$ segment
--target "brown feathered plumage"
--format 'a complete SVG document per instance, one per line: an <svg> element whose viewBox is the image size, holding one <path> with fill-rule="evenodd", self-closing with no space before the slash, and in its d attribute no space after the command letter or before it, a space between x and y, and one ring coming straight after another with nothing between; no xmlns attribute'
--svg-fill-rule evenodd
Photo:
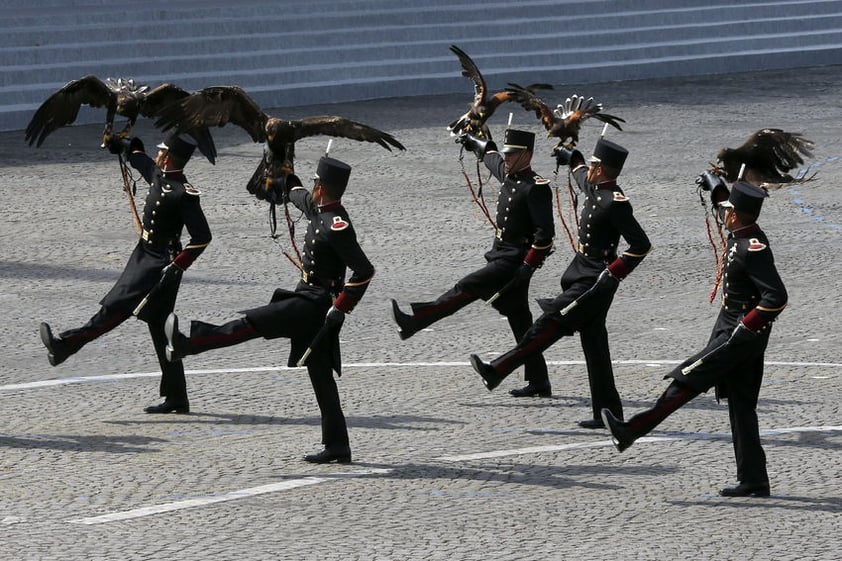
<svg viewBox="0 0 842 561"><path fill-rule="evenodd" d="M717 155L718 164L715 166L728 182L732 182L738 179L742 164L746 166L743 178L753 183L771 188L797 180L787 173L805 163L803 157L811 157L814 143L806 139L799 133L792 133L774 128L765 128L754 132L739 148L723 148Z"/></svg>
<svg viewBox="0 0 842 561"><path fill-rule="evenodd" d="M502 103L514 101L514 93L508 89L489 95L485 80L477 65L465 52L455 45L451 45L450 50L459 58L462 68L462 75L470 79L474 85L474 99L467 112L449 124L447 128L454 134L470 133L482 138L490 138L487 127L485 124L495 111ZM524 87L516 86L526 91L532 91L540 89L551 90L552 85L539 83Z"/></svg>
<svg viewBox="0 0 842 561"><path fill-rule="evenodd" d="M309 117L299 120L287 120L267 115L251 97L241 88L236 86L216 86L203 89L162 110L155 125L165 130L188 130L198 127L224 126L231 123L243 128L255 142L265 142L267 150L247 186L250 193L257 194L264 188L266 179L294 173L294 144L301 138L318 135L326 135L376 143L390 151L392 146L404 151L405 147L391 135L369 126L342 117L329 115Z"/></svg>
<svg viewBox="0 0 842 561"><path fill-rule="evenodd" d="M90 75L71 81L51 95L36 111L27 127L25 139L28 144L40 147L48 135L58 128L72 124L76 119L81 106L86 105L96 108L105 107L107 112L102 142L102 147L107 143L113 131L115 115L119 115L127 118L127 123L119 135L125 137L129 135L139 116L155 117L161 109L189 95L190 93L170 83L162 84L151 90L147 85L137 85L133 80L109 78L104 82L95 76ZM211 136L207 129L186 131L197 141L199 149L212 163L215 159L216 150Z"/></svg>
<svg viewBox="0 0 842 561"><path fill-rule="evenodd" d="M574 95L567 99L564 104L559 104L555 110L551 110L544 102L531 91L516 84L509 84L507 91L511 92L514 100L527 110L534 111L537 116L547 131L547 138L558 138L560 144L577 144L579 139L579 132L583 123L589 118L593 118L608 124L619 130L623 130L618 123L625 122L622 118L602 113L602 104L596 102L591 98Z"/></svg>

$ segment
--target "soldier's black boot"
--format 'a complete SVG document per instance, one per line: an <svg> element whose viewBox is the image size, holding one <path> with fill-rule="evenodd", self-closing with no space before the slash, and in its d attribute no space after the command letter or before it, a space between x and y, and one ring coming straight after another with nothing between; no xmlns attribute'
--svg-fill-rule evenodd
<svg viewBox="0 0 842 561"><path fill-rule="evenodd" d="M760 497L770 497L770 486L768 482L765 483L755 484L741 482L736 487L724 488L720 491L720 495L726 497L745 497L749 496Z"/></svg>
<svg viewBox="0 0 842 561"><path fill-rule="evenodd" d="M452 289L441 296L435 302L411 303L412 314L406 314L400 310L395 300L392 300L392 312L394 320L398 325L401 339L407 339L419 331L446 317L450 316L477 299L474 295L463 290L458 284Z"/></svg>
<svg viewBox="0 0 842 561"><path fill-rule="evenodd" d="M524 387L510 390L510 395L517 397L552 397L552 391L549 382L545 384L535 384L530 382Z"/></svg>
<svg viewBox="0 0 842 561"><path fill-rule="evenodd" d="M401 311L396 301L392 298L391 302L392 306L392 315L395 322L399 328L399 335L402 340L407 339L416 333L418 330L414 317Z"/></svg>
<svg viewBox="0 0 842 561"><path fill-rule="evenodd" d="M164 327L164 331L168 342L165 350L166 358L169 362L174 362L180 360L189 353L189 339L179 331L178 322L178 318L174 313L170 313L165 322Z"/></svg>
<svg viewBox="0 0 842 561"><path fill-rule="evenodd" d="M475 354L470 354L470 362L473 368L482 378L484 384L489 391L494 390L502 381L505 377L498 374L490 364L485 363Z"/></svg>
<svg viewBox="0 0 842 561"><path fill-rule="evenodd" d="M612 436L612 442L620 453L630 447L639 436L632 431L627 423L617 419L609 409L603 408L601 411L601 415L604 426L608 429Z"/></svg>
<svg viewBox="0 0 842 561"><path fill-rule="evenodd" d="M50 326L46 323L41 323L39 331L41 339L48 351L48 360L53 367L62 363L70 356L76 353L89 342L108 332L131 316L131 312L111 309L102 306L99 311L82 327L64 331L57 336L53 335Z"/></svg>
<svg viewBox="0 0 842 561"><path fill-rule="evenodd" d="M50 326L44 322L40 324L40 337L48 352L48 360L51 366L57 366L66 360L72 353L67 349L64 341L59 337L53 336Z"/></svg>
<svg viewBox="0 0 842 561"><path fill-rule="evenodd" d="M305 455L303 459L307 462L311 463L322 464L335 462L342 464L347 464L351 463L351 453L350 446L345 445L343 446L327 446L319 452L311 454Z"/></svg>
<svg viewBox="0 0 842 561"><path fill-rule="evenodd" d="M189 402L186 397L179 399L172 399L167 397L163 403L146 407L144 411L149 414L167 414L171 413L180 414L188 414L190 410Z"/></svg>

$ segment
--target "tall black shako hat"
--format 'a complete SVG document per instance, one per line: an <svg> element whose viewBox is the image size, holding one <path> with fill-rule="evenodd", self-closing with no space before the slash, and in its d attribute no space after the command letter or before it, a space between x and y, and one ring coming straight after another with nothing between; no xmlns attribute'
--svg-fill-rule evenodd
<svg viewBox="0 0 842 561"><path fill-rule="evenodd" d="M168 153L185 161L189 160L198 145L196 143L191 137L177 134L170 134L164 141L157 145L157 148L168 150Z"/></svg>
<svg viewBox="0 0 842 561"><path fill-rule="evenodd" d="M592 163L597 162L607 167L615 169L619 172L622 169L628 155L628 150L617 144L611 141L600 138L597 142L591 158Z"/></svg>
<svg viewBox="0 0 842 561"><path fill-rule="evenodd" d="M513 129L506 129L504 135L503 148L499 151L502 153L509 153L519 151L533 151L535 137L534 133Z"/></svg>
<svg viewBox="0 0 842 561"><path fill-rule="evenodd" d="M744 212L750 215L757 216L759 215L763 201L769 194L763 189L745 181L737 181L732 186L728 200L720 204L725 207L730 207L737 211Z"/></svg>
<svg viewBox="0 0 842 561"><path fill-rule="evenodd" d="M321 182L341 191L343 191L347 185L351 171L351 167L347 164L339 160L325 156L320 159L319 161L314 179L320 180Z"/></svg>

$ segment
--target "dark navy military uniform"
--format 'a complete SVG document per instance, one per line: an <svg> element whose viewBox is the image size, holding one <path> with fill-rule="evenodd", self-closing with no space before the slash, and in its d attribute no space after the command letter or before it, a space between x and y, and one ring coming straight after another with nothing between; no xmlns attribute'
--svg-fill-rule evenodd
<svg viewBox="0 0 842 561"><path fill-rule="evenodd" d="M572 173L583 195L578 237L578 250L561 278L562 293L554 299L539 299L539 304L544 312L513 349L493 360L491 365L496 376L504 376L533 356L542 352L561 338L579 331L588 369L595 418L599 418L599 410L605 406L622 416L622 406L614 383L605 322L616 288L591 291L601 273L608 268L619 278L623 278L640 263L651 248L648 238L634 216L630 202L614 180L593 186L586 181L588 167L579 164ZM563 315L559 312L588 292L587 296L571 310ZM618 257L618 244L621 235L630 246Z"/></svg>
<svg viewBox="0 0 842 561"><path fill-rule="evenodd" d="M716 386L718 397L728 398L729 415L740 487L723 490L723 494L733 496L757 493L768 496L769 486L765 454L761 446L756 409L763 376L764 353L768 343L772 323L787 304L787 292L777 270L767 236L755 222L732 231L728 236L722 290L722 305L706 347L683 362L665 377L674 380L652 408L636 415L627 422L616 425L624 435L624 448L653 429L670 414L699 394ZM733 186L730 198L723 184L722 188L735 208L745 207L758 213L765 194L760 188L740 181Z"/></svg>
<svg viewBox="0 0 842 561"><path fill-rule="evenodd" d="M551 251L554 234L554 220L552 212L552 196L549 182L528 168L509 175L505 174L503 155L491 150L482 158L490 173L501 182L496 211L496 232L492 247L484 256L487 262L485 266L459 280L454 287L433 302L411 303L413 332L420 330L454 313L478 299L487 300L506 286L506 290L491 304L501 314L506 316L515 340L519 340L533 322L528 300L529 278L513 286L507 286L524 262L539 266ZM549 384L546 364L542 355L538 354L525 361L525 377L530 383L542 386Z"/></svg>
<svg viewBox="0 0 842 561"><path fill-rule="evenodd" d="M717 396L728 399L729 416L733 439L738 481L753 484L768 484L765 454L761 446L756 409L763 377L764 357L773 321L787 304L787 292L775 266L773 255L766 234L754 224L735 231L728 236L723 283L722 306L706 347L685 361L668 375L697 394L716 386ZM744 339L729 340L740 322L754 332Z"/></svg>
<svg viewBox="0 0 842 561"><path fill-rule="evenodd" d="M191 186L181 171L162 172L144 151L142 143L134 138L128 160L150 185L143 210L141 238L138 242L117 282L101 301L102 308L85 326L63 332L53 344L66 355L74 354L87 343L109 331L127 319L145 296L161 281L163 269L172 263L183 271L200 255L211 241L211 233L200 203L199 191ZM186 384L182 362L168 362L165 355L167 341L163 329L164 321L174 308L181 277L178 273L162 286L143 308L138 317L147 323L162 372L160 394L176 401L187 401ZM190 236L188 244L183 248L180 239L185 226Z"/></svg>
<svg viewBox="0 0 842 561"><path fill-rule="evenodd" d="M191 321L190 337L186 342L185 354L196 354L212 349L230 346L258 337L267 339L288 338L292 341L287 366L295 366L324 323L327 312L333 306L343 312L350 312L365 292L374 274L374 269L359 244L348 213L339 201L321 207L315 204L310 193L298 184L289 191L289 200L304 213L308 220L302 259L302 277L294 291L276 289L268 304L245 311L245 318L217 326L199 321ZM348 432L332 370L341 375L338 331L313 350L306 364L322 417L322 442L328 448L348 447ZM347 267L353 271L352 277L345 281Z"/></svg>

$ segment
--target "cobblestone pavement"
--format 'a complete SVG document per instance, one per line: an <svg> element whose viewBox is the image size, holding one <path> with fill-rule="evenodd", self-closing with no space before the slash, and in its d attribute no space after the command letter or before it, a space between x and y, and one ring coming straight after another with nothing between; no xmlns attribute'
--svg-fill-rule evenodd
<svg viewBox="0 0 842 561"><path fill-rule="evenodd" d="M649 405L666 385L661 376L705 342L717 309L708 302L714 264L693 180L723 146L737 146L754 130L768 125L801 132L816 142L817 180L773 193L761 216L791 298L774 329L759 410L774 492L770 499L722 499L716 492L735 478L726 407L702 395L621 456L603 431L583 431L574 423L590 414L587 382L578 340L563 340L547 352L554 392L552 399L515 400L507 392L520 384L519 372L490 394L466 363L470 351L488 358L512 345L505 320L481 302L402 343L389 317L388 298L404 303L432 298L479 265L493 235L471 203L445 123L463 111L471 95L445 96L277 110L292 117L334 112L392 132L408 147L404 154L391 154L374 145L336 141L331 154L355 166L346 203L378 275L341 333L346 372L339 383L356 462L348 466L312 466L300 458L318 447L320 418L304 371L285 368L287 342L256 341L188 360L191 416L147 416L141 408L157 400L157 367L145 326L132 320L85 348L61 366L51 369L37 334L39 321L64 329L85 322L118 275L133 245L132 228L114 157L98 149L99 126L61 129L39 149L25 147L22 132L0 134L0 268L2 305L0 387L0 559L4 560L230 560L799 559L839 559L842 504L839 461L842 444L839 291L842 214L839 196L842 66L740 75L559 87L557 100L576 92L594 96L627 122L624 132L608 134L633 152L621 181L656 249L622 285L609 317L613 359L627 414ZM215 238L185 277L177 307L181 318L222 321L267 300L275 286L294 287L296 272L269 236L267 207L243 189L262 151L239 128L217 130L218 166L195 160L188 171L202 198ZM559 221L556 252L535 276L533 296L554 295L571 250ZM327 142L323 138L300 141L298 171L309 175ZM535 168L551 178L550 142L542 141ZM531 114L517 110L514 125L539 130ZM589 150L601 129L590 123L580 145ZM159 135L143 122L136 129L152 146ZM507 115L502 110L492 129L500 136Z"/></svg>

